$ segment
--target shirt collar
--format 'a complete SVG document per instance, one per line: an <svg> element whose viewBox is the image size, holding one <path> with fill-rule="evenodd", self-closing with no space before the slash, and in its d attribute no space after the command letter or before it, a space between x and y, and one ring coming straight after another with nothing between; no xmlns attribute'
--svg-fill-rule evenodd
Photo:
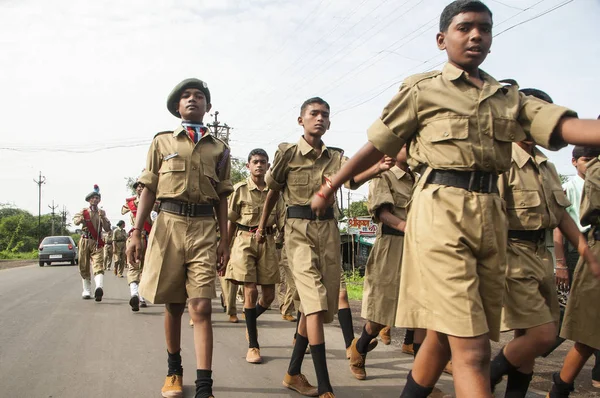
<svg viewBox="0 0 600 398"><path fill-rule="evenodd" d="M173 137L176 137L183 133L187 134L187 130L186 129L183 125L179 125L174 131L173 133ZM206 133L199 139L201 140L206 137L210 136L212 137L210 130L205 127L207 129Z"/></svg>
<svg viewBox="0 0 600 398"><path fill-rule="evenodd" d="M547 157L537 148L534 148L533 152L533 156L526 151L514 142L512 145L512 158L519 168L523 168L527 162L531 159L538 165L539 165L547 161Z"/></svg>
<svg viewBox="0 0 600 398"><path fill-rule="evenodd" d="M307 142L302 135L297 144L300 150L302 155L305 156L309 153L315 149L310 145ZM329 157L329 151L328 149L322 141L321 153L323 154L327 154Z"/></svg>
<svg viewBox="0 0 600 398"><path fill-rule="evenodd" d="M247 177L247 182L249 190L258 190L260 191L259 187L255 184L251 177ZM265 188L262 190L263 192L268 190L268 188L265 183Z"/></svg>
<svg viewBox="0 0 600 398"><path fill-rule="evenodd" d="M390 171L395 175L398 180L402 179L407 173L399 167L395 165L390 168Z"/></svg>
<svg viewBox="0 0 600 398"><path fill-rule="evenodd" d="M445 65L442 71L442 75L447 79L451 81L457 80L463 76L467 79L468 73L465 71L448 62ZM498 89L503 87L497 80L483 70L479 69L480 76L484 83L484 84L488 84L493 88Z"/></svg>

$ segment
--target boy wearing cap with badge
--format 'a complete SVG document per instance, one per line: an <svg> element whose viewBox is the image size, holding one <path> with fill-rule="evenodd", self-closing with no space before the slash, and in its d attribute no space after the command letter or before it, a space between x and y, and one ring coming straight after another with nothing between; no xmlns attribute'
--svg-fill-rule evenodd
<svg viewBox="0 0 600 398"><path fill-rule="evenodd" d="M212 369L213 335L211 321L211 299L216 296L215 280L217 271L227 264L229 256L228 234L222 232L217 242L217 229L227 231L227 197L233 189L230 179L230 151L225 143L212 135L203 124L203 117L211 108L210 92L205 82L194 78L184 80L173 89L167 100L167 108L175 116L181 119L181 125L174 130L157 134L152 141L147 158L146 168L138 180L144 184L128 251L129 263L139 262L143 251L141 236L145 221L150 214L156 200L160 200L160 211L151 231L145 257L144 274L138 292L149 301L156 304L165 304L165 330L168 359L168 373L161 392L164 397L183 397L182 379L183 373L180 351L181 319L187 299L189 312L194 324L193 330L197 369L195 398L212 398Z"/></svg>
<svg viewBox="0 0 600 398"><path fill-rule="evenodd" d="M78 261L79 271L82 278L83 288L82 299L91 299L91 284L90 265L92 265L95 284L96 287L94 293L95 301L100 302L103 296L103 284L104 270L103 248L105 244L102 238L102 230L107 232L111 230L110 222L108 219L104 210L98 208L101 198L99 187L94 184L94 190L87 195L85 199L89 203L89 207L84 208L74 216L73 221L74 225L81 225L82 232L79 243Z"/></svg>
<svg viewBox="0 0 600 398"><path fill-rule="evenodd" d="M130 289L130 299L129 303L133 312L137 312L141 306L143 308L147 306L143 296L139 295L138 287L144 264L144 256L147 245L147 241L152 227L152 221L150 215L145 220L141 233L142 241L142 252L140 255L140 263L128 262L127 273L128 284ZM130 213L131 219L131 225L135 225L135 220L137 215L140 196L144 187L143 183L137 181L132 185L137 195L126 199L126 204L122 206L121 213L123 215ZM127 246L131 243L128 237Z"/></svg>
<svg viewBox="0 0 600 398"><path fill-rule="evenodd" d="M529 139L553 151L569 143L600 145L600 121L578 120L572 111L519 93L517 85L504 86L478 68L488 55L492 41L492 13L484 3L474 0L458 0L448 5L441 14L437 46L448 53L448 62L441 71L433 71L408 77L381 115L368 130L369 142L341 168L340 172L313 197L311 208L318 214L324 214L330 199L342 183L379 160L384 153L394 157L405 143L409 143L409 164L419 166L422 176L415 188L407 223L396 326L429 330L416 358L401 397L425 397L429 395L452 354L455 391L458 397L491 397L489 366L491 351L489 339L498 340L505 276L507 237L507 223L504 204L498 193L497 176L510 168L512 143Z"/></svg>

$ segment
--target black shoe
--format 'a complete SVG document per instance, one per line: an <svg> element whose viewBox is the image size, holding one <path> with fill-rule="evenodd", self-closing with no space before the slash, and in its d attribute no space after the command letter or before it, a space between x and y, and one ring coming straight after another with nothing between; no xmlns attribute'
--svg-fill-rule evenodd
<svg viewBox="0 0 600 398"><path fill-rule="evenodd" d="M136 295L131 297L129 303L132 309L132 311L137 312L139 311L139 297Z"/></svg>
<svg viewBox="0 0 600 398"><path fill-rule="evenodd" d="M103 289L100 287L99 287L95 289L94 298L95 296L95 301L98 302L102 301L103 293Z"/></svg>
<svg viewBox="0 0 600 398"><path fill-rule="evenodd" d="M146 308L147 306L147 305L146 301L140 301L140 308Z"/></svg>

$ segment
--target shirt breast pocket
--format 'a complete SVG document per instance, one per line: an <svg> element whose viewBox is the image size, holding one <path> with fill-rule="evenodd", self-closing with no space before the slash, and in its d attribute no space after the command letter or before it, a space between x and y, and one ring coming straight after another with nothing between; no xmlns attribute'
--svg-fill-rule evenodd
<svg viewBox="0 0 600 398"><path fill-rule="evenodd" d="M184 192L186 185L186 167L185 160L176 158L173 158L162 162L159 172L158 193L174 194Z"/></svg>
<svg viewBox="0 0 600 398"><path fill-rule="evenodd" d="M511 194L506 199L506 206L510 224L512 228L520 227L524 229L538 229L542 228L542 215L538 213L535 209L541 205L541 194L536 190L513 190Z"/></svg>
<svg viewBox="0 0 600 398"><path fill-rule="evenodd" d="M427 123L421 130L419 134L424 151L428 153L428 158L432 160L432 165L437 166L463 166L472 164L468 139L469 133L469 121L468 116L457 116L453 117L433 120Z"/></svg>
<svg viewBox="0 0 600 398"><path fill-rule="evenodd" d="M252 204L248 203L242 203L241 208L241 213L242 215L251 216L257 214L258 214L258 210L259 210L257 206L253 206Z"/></svg>
<svg viewBox="0 0 600 398"><path fill-rule="evenodd" d="M501 154L501 158L506 160L506 164L502 165L504 169L508 169L510 165L512 150L512 142L519 142L525 140L527 137L522 127L516 120L508 118L494 118L493 123L493 135L495 144Z"/></svg>
<svg viewBox="0 0 600 398"><path fill-rule="evenodd" d="M298 196L302 199L308 200L310 195L309 189L309 185L310 177L308 172L296 171L289 171L288 178L287 182L288 188L293 194Z"/></svg>

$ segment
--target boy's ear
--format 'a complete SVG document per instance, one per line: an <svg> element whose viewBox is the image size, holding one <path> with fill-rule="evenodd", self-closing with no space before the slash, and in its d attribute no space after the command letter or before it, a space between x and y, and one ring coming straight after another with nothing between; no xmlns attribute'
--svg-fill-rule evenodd
<svg viewBox="0 0 600 398"><path fill-rule="evenodd" d="M266 166L267 170L270 169L271 165L268 161L267 164L267 168Z"/></svg>
<svg viewBox="0 0 600 398"><path fill-rule="evenodd" d="M441 32L439 32L436 36L436 40L437 46L439 50L444 50L446 49L445 38L445 33Z"/></svg>
<svg viewBox="0 0 600 398"><path fill-rule="evenodd" d="M326 130L329 130L331 126L331 121L329 121L327 126Z"/></svg>
<svg viewBox="0 0 600 398"><path fill-rule="evenodd" d="M246 168L249 169L250 169L250 163L248 163L250 162L246 163Z"/></svg>
<svg viewBox="0 0 600 398"><path fill-rule="evenodd" d="M300 115L297 120L299 125L302 126L303 126L303 119Z"/></svg>
<svg viewBox="0 0 600 398"><path fill-rule="evenodd" d="M575 167L577 167L577 160L576 158L572 158L572 165Z"/></svg>

